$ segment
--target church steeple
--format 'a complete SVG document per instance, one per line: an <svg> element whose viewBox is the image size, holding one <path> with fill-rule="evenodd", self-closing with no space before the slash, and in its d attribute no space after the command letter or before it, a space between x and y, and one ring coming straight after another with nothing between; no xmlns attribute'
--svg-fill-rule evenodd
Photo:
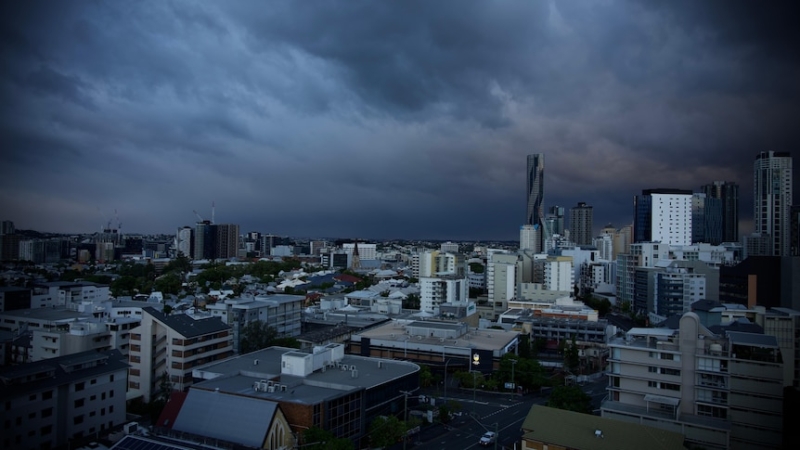
<svg viewBox="0 0 800 450"><path fill-rule="evenodd" d="M358 243L356 240L354 247L352 255L351 265L351 269L354 270L360 269L360 259L358 251Z"/></svg>

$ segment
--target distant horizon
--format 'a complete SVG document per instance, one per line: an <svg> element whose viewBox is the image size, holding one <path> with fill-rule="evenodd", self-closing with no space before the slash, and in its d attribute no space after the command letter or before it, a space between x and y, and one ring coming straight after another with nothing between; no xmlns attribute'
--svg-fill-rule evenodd
<svg viewBox="0 0 800 450"><path fill-rule="evenodd" d="M515 240L527 218L526 157L544 154L542 207L572 207L583 201L593 207L595 224L620 227L633 222L632 198L644 189L660 187L695 190L716 180L740 185L740 232L753 230L753 164L760 151L793 151L800 146L800 84L796 80L800 65L793 42L800 41L793 4L781 1L766 8L756 2L647 2L612 0L587 6L584 1L398 2L278 2L266 9L260 2L9 2L0 18L5 66L0 78L5 108L0 116L0 201L5 215L25 229L92 230L109 221L151 235L214 213L216 221L287 235L431 236L460 240ZM800 192L800 165L794 165L793 188Z"/></svg>

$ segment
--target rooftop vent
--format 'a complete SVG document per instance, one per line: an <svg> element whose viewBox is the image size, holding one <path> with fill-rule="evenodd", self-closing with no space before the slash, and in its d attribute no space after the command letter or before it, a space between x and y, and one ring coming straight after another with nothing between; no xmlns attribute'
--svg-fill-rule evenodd
<svg viewBox="0 0 800 450"><path fill-rule="evenodd" d="M597 429L596 429L594 433L596 438L603 438L604 436L601 430Z"/></svg>

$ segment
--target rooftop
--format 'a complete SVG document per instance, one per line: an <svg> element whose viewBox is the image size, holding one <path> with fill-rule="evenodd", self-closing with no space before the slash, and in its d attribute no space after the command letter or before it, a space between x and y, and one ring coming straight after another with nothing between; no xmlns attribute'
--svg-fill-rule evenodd
<svg viewBox="0 0 800 450"><path fill-rule="evenodd" d="M339 362L348 366L347 371L334 367L324 371L318 370L305 377L281 374L282 356L287 353L299 353L304 356L309 355L296 349L279 347L271 347L266 349L235 357L194 370L193 377L207 379L194 385L192 389L216 390L275 401L279 401L312 404L341 395L343 391L371 388L418 371L420 366L408 362L364 357L346 354ZM285 390L277 389L273 392L256 391L253 383L263 380L286 386ZM357 376L353 375L352 367L356 368Z"/></svg>
<svg viewBox="0 0 800 450"><path fill-rule="evenodd" d="M536 441L577 450L639 450L644 448L685 450L683 434L641 425L538 405L533 405L522 426L524 432L523 439Z"/></svg>
<svg viewBox="0 0 800 450"><path fill-rule="evenodd" d="M195 319L185 314L175 314L167 316L153 307L146 307L142 309L156 319L185 337L190 338L227 330L230 330L229 326L221 321L219 317L212 316L200 319Z"/></svg>

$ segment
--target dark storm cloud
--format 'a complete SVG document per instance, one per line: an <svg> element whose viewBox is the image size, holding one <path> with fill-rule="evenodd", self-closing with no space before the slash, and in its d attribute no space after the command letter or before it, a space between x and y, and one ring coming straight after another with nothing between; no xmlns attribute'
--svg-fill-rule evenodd
<svg viewBox="0 0 800 450"><path fill-rule="evenodd" d="M23 228L63 231L95 229L103 212L118 209L128 232L166 232L195 220L192 209L210 217L210 202L216 201L218 221L241 223L243 228L284 234L378 237L515 238L524 216L525 154L546 154L545 204L569 207L582 200L595 206L596 228L610 221L619 227L631 220L631 197L647 187L695 188L719 178L741 183L743 221L751 214L752 164L757 151L793 151L800 139L800 66L794 44L800 37L784 4L759 5L752 2L523 1L493 2L436 1L388 2L277 2L175 3L31 2L6 4L0 17L0 99L4 105L0 126L4 150L0 159L0 200L8 217Z"/></svg>

